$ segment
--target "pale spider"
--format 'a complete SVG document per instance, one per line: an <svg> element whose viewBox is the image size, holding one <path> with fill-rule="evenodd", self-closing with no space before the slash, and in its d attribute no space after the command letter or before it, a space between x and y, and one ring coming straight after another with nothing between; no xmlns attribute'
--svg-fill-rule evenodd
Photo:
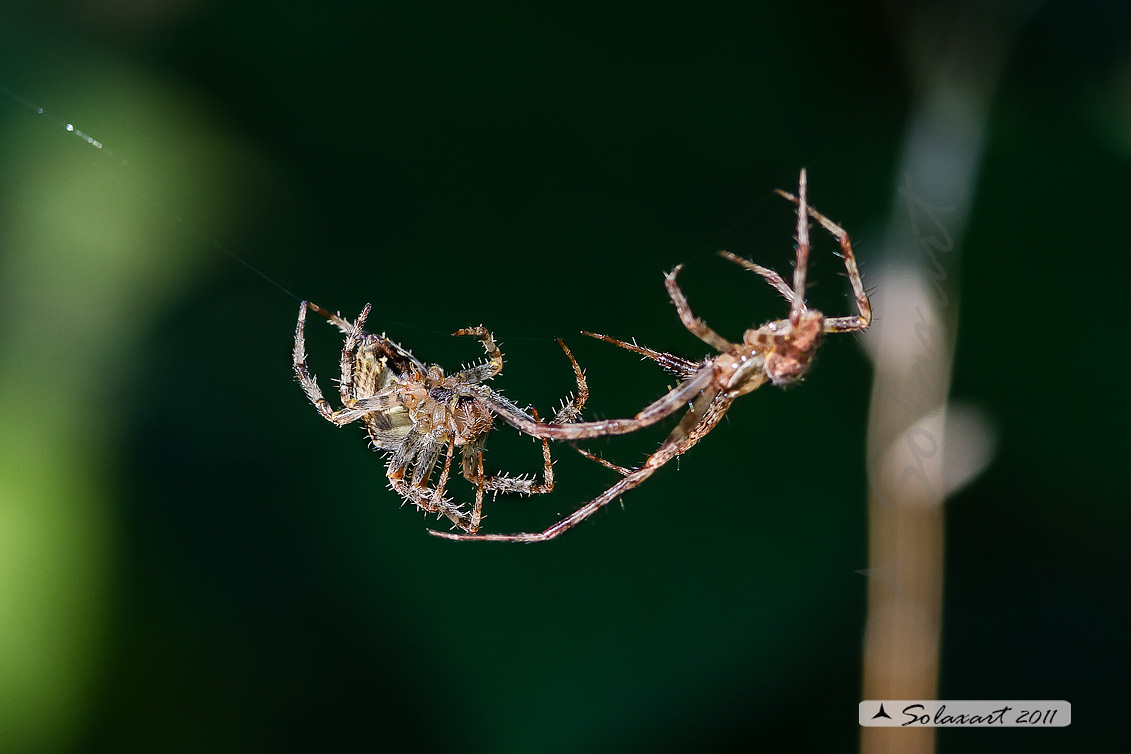
<svg viewBox="0 0 1131 754"><path fill-rule="evenodd" d="M484 492L533 495L552 492L554 481L548 441L543 438L544 481L504 475L483 476L483 446L496 414L511 422L526 421L541 428L571 421L579 415L589 394L582 370L562 340L558 341L572 364L578 388L578 397L566 399L549 424L540 423L536 412L531 416L483 383L500 373L504 360L490 333L482 326L458 330L454 336L469 335L481 340L490 361L448 375L437 365L426 366L408 351L382 335L375 335L361 329L372 307L367 305L353 324L310 303L302 302L296 328L292 368L306 394L324 418L339 427L363 419L373 447L388 455L387 477L390 485L402 498L427 512L447 517L455 526L474 534L480 526ZM304 326L308 308L324 316L347 336L341 354L340 392L343 409L332 410L306 365ZM461 453L460 471L476 488L475 504L469 513L443 496L456 447ZM447 451L440 477L434 488L427 486L441 453Z"/></svg>
<svg viewBox="0 0 1131 754"><path fill-rule="evenodd" d="M716 426L736 398L769 382L781 386L803 377L824 334L862 331L871 323L871 308L846 231L807 205L807 181L804 169L800 175L798 197L780 190L776 192L798 206L796 261L792 288L775 272L724 251L723 257L761 276L790 303L790 316L746 331L741 343L730 343L693 315L675 279L682 266L665 275L666 288L685 328L719 352L699 363L600 335L586 334L640 354L682 378L683 382L632 418L559 425L541 423L516 414L499 416L523 433L558 440L574 440L628 433L655 423L688 405L690 410L660 446L638 469L622 468L582 451L587 456L621 473L623 478L596 498L540 533L470 535L431 531L434 535L451 539L520 542L539 542L553 539L641 483L671 459L689 450ZM838 239L859 315L826 318L822 313L805 305L806 273L810 248L808 219L810 215Z"/></svg>

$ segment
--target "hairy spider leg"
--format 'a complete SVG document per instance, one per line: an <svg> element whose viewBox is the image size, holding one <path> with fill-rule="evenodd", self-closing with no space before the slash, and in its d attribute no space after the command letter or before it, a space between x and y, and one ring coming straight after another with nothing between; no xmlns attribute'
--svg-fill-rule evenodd
<svg viewBox="0 0 1131 754"><path fill-rule="evenodd" d="M342 318L340 315L332 313L309 301L305 303L308 308L324 317L334 325L344 334L348 335L353 330L353 324Z"/></svg>
<svg viewBox="0 0 1131 754"><path fill-rule="evenodd" d="M589 391L584 372L570 350L560 337L555 340L562 349L570 362L574 373L577 386L577 396L568 396L562 401L562 405L551 420L550 424L564 424L572 422L579 417L589 397Z"/></svg>
<svg viewBox="0 0 1131 754"><path fill-rule="evenodd" d="M682 323L688 331L716 350L722 352L728 351L733 347L731 343L717 333L692 313L686 297L676 282L676 277L684 265L679 264L671 272L665 274L665 286L672 302L676 308Z"/></svg>
<svg viewBox="0 0 1131 754"><path fill-rule="evenodd" d="M795 300L794 292L775 271L752 262L727 251L719 251L718 255L746 269L754 272L761 276L791 304Z"/></svg>
<svg viewBox="0 0 1131 754"><path fill-rule="evenodd" d="M669 295L679 314L681 321L689 331L710 345L714 345L724 352L735 347L709 328L700 318L694 316L686 298L675 279L682 266L679 265L664 279ZM703 365L663 352L658 352L647 348L617 340L607 336L584 333L642 355L655 361L667 370L686 377L694 375ZM620 466L581 448L574 448L583 456L627 477L648 466L633 469ZM717 340L726 346L721 347L712 341ZM768 271L780 281L776 274ZM792 300L791 295L786 298Z"/></svg>
<svg viewBox="0 0 1131 754"><path fill-rule="evenodd" d="M623 467L612 462L584 449L575 447L575 450L581 455L588 459L597 463L618 473L624 477L632 473L634 469Z"/></svg>
<svg viewBox="0 0 1131 754"><path fill-rule="evenodd" d="M807 212L838 240L848 276L853 292L858 315L825 318L824 332L829 333L862 331L870 325L872 318L871 304L863 285L862 276L859 270L847 231L812 207L808 207ZM787 192L777 190L778 194L795 204L799 202L798 198Z"/></svg>
<svg viewBox="0 0 1131 754"><path fill-rule="evenodd" d="M307 302L302 302L296 327L293 355L293 369L307 397L325 419L338 426L343 426L360 418L370 409L360 409L347 403L341 410L335 411L325 399L314 377L309 372L306 361L304 330Z"/></svg>
<svg viewBox="0 0 1131 754"><path fill-rule="evenodd" d="M466 518L458 506L452 506L445 501L443 496L449 476L455 445L455 439L454 434L450 439L446 450L445 459L440 478L432 494L433 499L440 506L446 506L451 512L445 510L444 514L458 526L461 520ZM469 523L468 521L469 530L473 532L478 530L481 516L481 505L477 504L473 510Z"/></svg>
<svg viewBox="0 0 1131 754"><path fill-rule="evenodd" d="M693 376L645 408L633 418L559 424L537 422L524 414L503 397L491 391L483 399L495 414L513 427L531 436L559 440L573 440L630 433L651 425L678 411L709 385L714 378L713 370L701 369Z"/></svg>
<svg viewBox="0 0 1131 754"><path fill-rule="evenodd" d="M490 362L459 372L454 377L470 383L481 383L492 378L501 372L503 365L502 354L489 331L481 325L477 327L466 328L456 331L453 336L474 336L482 342ZM551 420L549 424L566 424L577 418L583 409L589 397L589 390L583 371L564 341L560 338L555 340L564 352L571 365L577 385L577 395L563 399L562 405ZM509 412L512 404L509 403L504 412ZM490 410L495 411L500 407L492 405Z"/></svg>
<svg viewBox="0 0 1131 754"><path fill-rule="evenodd" d="M725 414L734 398L711 389L702 393L685 416L656 452L651 455L640 468L634 469L596 498L542 532L511 534L460 534L428 530L431 535L459 541L544 542L555 538L588 518L606 505L642 483L671 459L688 450L713 429Z"/></svg>
<svg viewBox="0 0 1131 754"><path fill-rule="evenodd" d="M554 490L554 478L549 443L545 437L541 439L543 455L543 481L540 483L524 476L515 477L505 474L498 474L484 477L482 470L482 458L486 437L480 436L474 442L464 446L464 453L461 465L461 472L468 481L487 491L497 494L502 493L512 493L528 495L547 494ZM473 462L478 462L478 469L472 466ZM535 422L539 415L534 411Z"/></svg>
<svg viewBox="0 0 1131 754"><path fill-rule="evenodd" d="M797 212L798 218L796 237L797 242L796 261L794 271L793 289L794 293L789 319L792 326L798 327L801 317L806 312L805 301L805 292L807 268L810 249L807 198L807 172L801 169L797 202L798 208Z"/></svg>
<svg viewBox="0 0 1131 754"><path fill-rule="evenodd" d="M485 480L483 462L483 450L481 444L476 453L477 463L475 484L476 486L476 495L475 504L473 510L473 520L475 521L477 530L479 522L482 520L482 506L484 497L485 485Z"/></svg>
<svg viewBox="0 0 1131 754"><path fill-rule="evenodd" d="M666 352L660 352L640 345L619 340L606 335L583 331L584 335L606 342L630 351L657 362L665 370L684 379L694 376L701 366L702 362L694 362Z"/></svg>
<svg viewBox="0 0 1131 754"><path fill-rule="evenodd" d="M465 448L461 470L465 478L477 486L477 495L484 490L494 493L512 493L530 495L550 493L555 487L548 439L542 437L543 463L543 483L530 478L498 474L487 477L482 476L482 455L485 437L481 437ZM502 354L489 331L483 325L455 331L454 336L474 336L482 342L491 362L459 372L455 378L474 383L480 383L493 377L501 371L503 364ZM556 339L571 363L578 389L576 398L567 399L551 421L555 424L564 424L579 415L588 398L589 392L583 371L562 339ZM525 418L525 414L507 400L504 411L500 411L497 405L485 400L489 410L497 415L517 413ZM474 471L471 467L472 452L479 468ZM533 413L533 422L541 423L536 409Z"/></svg>
<svg viewBox="0 0 1131 754"><path fill-rule="evenodd" d="M367 303L349 332L342 349L340 360L341 377L339 383L340 393L343 405L348 408L354 408L356 404L353 395L353 382L355 355L363 325L371 310L371 305Z"/></svg>
<svg viewBox="0 0 1131 754"><path fill-rule="evenodd" d="M523 415L514 415L492 405L492 410L513 427L533 436L564 440L573 440L612 435L626 434L651 425L678 411L710 384L714 378L713 369L701 366L684 382L637 414L635 418L572 423L561 426L536 422ZM692 313L686 298L675 279L682 266L677 266L672 272L665 275L665 286L684 326L693 334L722 351L727 351L735 347L716 333ZM637 346L628 349L652 358L652 351ZM678 361L669 361L675 366ZM672 360L679 358L668 355Z"/></svg>
<svg viewBox="0 0 1131 754"><path fill-rule="evenodd" d="M694 376L702 365L700 362L694 362L667 352L660 352L640 345L619 340L606 335L583 331L584 335L603 341L638 354L654 361L667 371L679 377L687 379ZM575 446L574 449L583 456L625 476L631 473L634 469L625 468L584 449Z"/></svg>
<svg viewBox="0 0 1131 754"><path fill-rule="evenodd" d="M338 314L334 314L309 301L305 304L309 309L319 314L325 318L347 336L354 331L356 325L347 321ZM385 346L404 359L417 367L422 374L427 370L422 363L407 350L396 343L391 341L383 335L379 338ZM359 336L365 334L359 332ZM367 308L371 308L367 303Z"/></svg>
<svg viewBox="0 0 1131 754"><path fill-rule="evenodd" d="M463 382L480 383L490 379L499 374L503 367L503 356L491 334L484 325L457 330L453 336L472 336L480 340L489 358L488 362L459 372L454 376Z"/></svg>
<svg viewBox="0 0 1131 754"><path fill-rule="evenodd" d="M448 442L444 466L439 480L433 489L426 485L438 459L440 446L428 443L426 438L414 427L394 453L388 474L389 485L404 499L413 503L427 512L445 516L455 524L472 532L478 528L478 524L458 507L443 497L450 471L451 460L454 453L454 435ZM410 464L415 464L412 481L404 479L407 469Z"/></svg>

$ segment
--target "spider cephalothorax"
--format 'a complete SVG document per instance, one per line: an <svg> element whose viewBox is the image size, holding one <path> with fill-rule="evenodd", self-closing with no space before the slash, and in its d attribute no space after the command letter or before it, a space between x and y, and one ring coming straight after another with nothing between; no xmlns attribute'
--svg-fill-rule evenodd
<svg viewBox="0 0 1131 754"><path fill-rule="evenodd" d="M374 448L388 455L388 483L402 498L428 512L446 517L462 530L473 533L480 527L483 492L528 494L549 493L553 488L553 475L547 440L543 439L544 481L504 475L483 476L483 449L495 415L539 423L537 413L529 414L482 383L500 373L504 360L490 333L482 326L458 330L455 335L471 335L483 342L489 361L448 375L437 365L426 366L405 349L385 337L361 329L371 308L368 304L354 324L311 303L303 302L298 315L292 366L305 392L322 416L339 427L362 418ZM315 380L307 369L304 336L305 319L308 308L326 317L347 336L341 355L340 392L343 408L335 411L324 398ZM470 513L444 497L453 455L458 447L461 456L460 473L476 486L476 501ZM571 421L579 415L588 394L583 374L567 348L561 344L573 367L578 386L578 398L566 400L550 422L554 425ZM441 474L434 488L428 485L442 452L446 454Z"/></svg>
<svg viewBox="0 0 1131 754"><path fill-rule="evenodd" d="M399 388L398 398L407 411L410 422L438 443L446 443L453 438L457 447L465 445L490 429L493 417L487 408L475 400L474 395L468 394L458 375L447 377L439 366L431 365L424 375L415 369L408 381Z"/></svg>
<svg viewBox="0 0 1131 754"><path fill-rule="evenodd" d="M818 310L807 310L801 314L798 324L794 324L788 320L771 322L761 329L747 332L763 337L744 338L744 342L754 341L751 345L759 352L763 354L766 376L774 385L783 386L800 379L808 369L823 336L825 319Z"/></svg>

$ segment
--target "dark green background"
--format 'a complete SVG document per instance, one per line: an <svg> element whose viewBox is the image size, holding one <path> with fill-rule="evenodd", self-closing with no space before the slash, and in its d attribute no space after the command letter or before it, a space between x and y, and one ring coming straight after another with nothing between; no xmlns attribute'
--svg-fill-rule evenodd
<svg viewBox="0 0 1131 754"><path fill-rule="evenodd" d="M831 338L803 387L753 393L694 451L563 539L544 546L459 545L426 536L427 521L386 489L383 465L354 426L338 431L318 418L293 381L289 361L297 300L224 252L226 248L291 292L352 316L372 301L371 327L447 367L480 357L478 346L447 334L482 321L498 335L509 364L495 384L516 401L550 409L572 384L553 337L565 337L590 374L592 417L632 413L672 383L660 370L576 333L594 329L699 359L705 349L678 325L660 276L677 263L694 310L729 338L786 310L765 285L712 255L720 247L788 271L794 215L770 189L795 187L799 168L809 168L812 203L851 230L865 274L900 183L895 166L917 90L907 55L931 58L929 14L877 3L515 4L270 3L44 4L0 12L0 211L4 226L0 359L12 385L36 386L6 397L5 442L28 449L23 466L87 491L101 529L69 523L64 493L58 527L93 549L94 571L51 535L19 542L60 569L0 609L34 622L57 584L92 601L75 617L43 615L45 656L69 656L43 705L0 678L8 715L27 701L13 751L291 751L368 749L484 752L748 750L847 751L856 748L867 559L865 432L871 365L853 337ZM1124 224L1131 197L1131 24L1107 3L1041 5L1011 47L996 96L970 225L948 283L962 301L952 394L985 410L1001 436L994 465L949 503L941 699L1068 699L1075 707L1069 730L942 732L940 752L1101 750L1124 738L1117 701L1127 663L1126 361L1121 340L1130 267ZM490 502L488 531L539 530L611 484L613 475L558 447L559 488L550 498ZM850 307L832 244L820 237L811 271L813 303L836 314ZM538 446L498 430L487 461L510 471L535 471ZM307 339L313 366L330 394L341 338L317 321ZM664 429L589 447L630 464L663 438ZM83 239L116 249L135 230L134 255L103 263ZM60 127L70 121L107 145L99 152ZM61 460L37 449L71 442ZM18 634L0 652L23 653Z"/></svg>

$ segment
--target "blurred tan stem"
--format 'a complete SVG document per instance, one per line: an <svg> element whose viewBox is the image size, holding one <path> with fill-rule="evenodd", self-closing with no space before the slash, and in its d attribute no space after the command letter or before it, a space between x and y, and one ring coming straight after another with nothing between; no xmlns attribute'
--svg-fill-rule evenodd
<svg viewBox="0 0 1131 754"><path fill-rule="evenodd" d="M945 520L943 505L948 490L985 466L985 457L955 464L957 448L990 448L983 424L948 420L955 408L948 403L959 304L957 292L958 256L977 182L991 99L1010 42L1026 13L996 16L992 5L965 11L950 9L945 19L922 7L908 12L905 39L911 70L918 74L919 93L902 152L883 262L872 269L877 324L866 340L877 370L869 421L869 511L870 525L868 614L864 642L863 699L938 699L943 603ZM861 750L866 753L928 754L935 750L935 728L861 728ZM900 710L888 710L898 722Z"/></svg>

